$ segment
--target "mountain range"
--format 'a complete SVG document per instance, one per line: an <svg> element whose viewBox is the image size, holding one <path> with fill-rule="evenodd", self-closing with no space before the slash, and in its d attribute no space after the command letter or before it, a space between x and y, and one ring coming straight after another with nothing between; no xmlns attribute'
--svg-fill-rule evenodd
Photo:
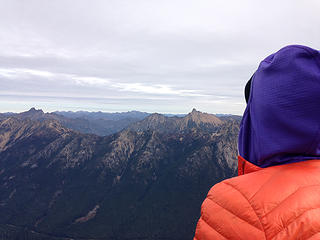
<svg viewBox="0 0 320 240"><path fill-rule="evenodd" d="M214 115L200 112L194 109L187 115L170 117L156 113L134 118L132 122L106 136L95 134L92 130L101 127L84 128L79 122L92 117L75 116L59 113L44 113L33 108L26 112L18 114L0 114L0 236L4 236L8 239L23 239L27 236L33 239L153 239L192 239L200 211L201 204L211 186L226 178L235 176L237 168L237 141L240 118L232 116L218 117ZM119 121L122 119L110 119L99 116L94 120Z"/></svg>
<svg viewBox="0 0 320 240"><path fill-rule="evenodd" d="M79 132L95 134L101 136L106 136L120 131L128 126L133 123L139 121L143 119L150 114L149 113L134 111L122 113L114 113L92 112L78 111L80 112L68 112L58 111L50 113L45 113L41 110L37 110L34 108L29 109L31 110L25 112L19 113L4 113L0 114L0 119L14 116L14 117L22 119L26 119L37 120L41 121L50 119L58 121L64 127L72 129Z"/></svg>

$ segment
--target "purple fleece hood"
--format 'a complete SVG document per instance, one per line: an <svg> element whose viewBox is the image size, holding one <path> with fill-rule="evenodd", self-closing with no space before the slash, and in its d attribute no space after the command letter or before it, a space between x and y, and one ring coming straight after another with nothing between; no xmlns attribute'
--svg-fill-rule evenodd
<svg viewBox="0 0 320 240"><path fill-rule="evenodd" d="M248 161L260 167L264 167L313 159L320 159L320 52L305 46L295 45L290 45L269 56L261 62L252 79L249 99L243 117L240 127L239 142L239 154Z"/></svg>

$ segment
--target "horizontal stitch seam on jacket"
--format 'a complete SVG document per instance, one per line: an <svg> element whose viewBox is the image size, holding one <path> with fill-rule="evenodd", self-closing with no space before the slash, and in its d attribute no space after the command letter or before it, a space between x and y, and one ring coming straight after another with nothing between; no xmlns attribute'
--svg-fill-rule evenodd
<svg viewBox="0 0 320 240"><path fill-rule="evenodd" d="M303 215L309 211L313 210L320 209L320 207L315 207L317 208L312 208L308 209L300 214L296 217L281 230L279 231L270 238L272 239L278 235L286 229L299 218L303 216Z"/></svg>
<svg viewBox="0 0 320 240"><path fill-rule="evenodd" d="M261 221L261 219L258 215L256 211L253 207L249 200L248 199L241 191L231 184L225 181L223 182L221 183L223 183L230 186L240 193L243 197L243 198L247 200L247 201L251 207L253 211L257 217L263 230L265 237L265 239L267 239L265 230L263 225Z"/></svg>
<svg viewBox="0 0 320 240"><path fill-rule="evenodd" d="M314 233L305 240L307 240L313 237L317 234L320 234L320 232L316 232Z"/></svg>
<svg viewBox="0 0 320 240"><path fill-rule="evenodd" d="M316 233L311 233L313 234L309 236L304 240L307 240L313 237L317 234L320 234L320 232L314 232Z"/></svg>
<svg viewBox="0 0 320 240"><path fill-rule="evenodd" d="M282 170L282 168L279 168L281 169L277 169L279 170L273 173L271 173L271 176L267 179L268 180L264 182L261 186L255 193L255 194L248 199L248 201L251 201L258 193L259 192L263 189L264 186L272 180L275 175L279 174Z"/></svg>
<svg viewBox="0 0 320 240"><path fill-rule="evenodd" d="M316 187L316 186L320 187L320 185L318 184L314 185L311 185L301 186L294 191L294 192L290 194L284 199L279 203L278 202L277 206L272 209L267 213L263 216L265 217L267 216L275 210L288 199L293 195L299 191L299 190L309 187Z"/></svg>
<svg viewBox="0 0 320 240"><path fill-rule="evenodd" d="M205 224L206 224L213 230L223 237L223 238L228 239L228 238L221 233L207 222L202 216L201 218Z"/></svg>
<svg viewBox="0 0 320 240"><path fill-rule="evenodd" d="M252 226L260 231L264 232L263 231L263 230L258 228L258 227L254 225L246 220L242 218L241 218L237 215L231 211L219 204L215 201L209 198L206 199L208 199L219 206L220 207L224 209L228 212L232 214L236 217Z"/></svg>

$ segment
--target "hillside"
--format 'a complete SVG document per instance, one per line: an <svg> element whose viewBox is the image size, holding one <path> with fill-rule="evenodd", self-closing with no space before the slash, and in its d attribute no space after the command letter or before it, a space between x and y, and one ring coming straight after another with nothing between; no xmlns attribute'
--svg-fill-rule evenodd
<svg viewBox="0 0 320 240"><path fill-rule="evenodd" d="M231 119L221 120L214 115L201 113L195 110L182 118L165 116L158 114L154 114L113 135L103 137L91 134L85 134L66 128L58 121L53 119L33 120L33 116L26 118L11 116L0 121L0 232L10 234L12 238L27 234L35 239L61 239L65 238L98 239L192 239L196 223L199 216L201 203L212 185L221 180L236 175L237 137L240 122Z"/></svg>

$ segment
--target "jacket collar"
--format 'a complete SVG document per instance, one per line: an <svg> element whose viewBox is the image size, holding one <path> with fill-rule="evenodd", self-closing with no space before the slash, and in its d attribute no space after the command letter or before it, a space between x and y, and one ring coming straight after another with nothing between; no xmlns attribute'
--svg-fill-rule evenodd
<svg viewBox="0 0 320 240"><path fill-rule="evenodd" d="M261 168L247 161L239 155L238 158L238 174L239 176L242 175L253 172L263 169L264 168Z"/></svg>

